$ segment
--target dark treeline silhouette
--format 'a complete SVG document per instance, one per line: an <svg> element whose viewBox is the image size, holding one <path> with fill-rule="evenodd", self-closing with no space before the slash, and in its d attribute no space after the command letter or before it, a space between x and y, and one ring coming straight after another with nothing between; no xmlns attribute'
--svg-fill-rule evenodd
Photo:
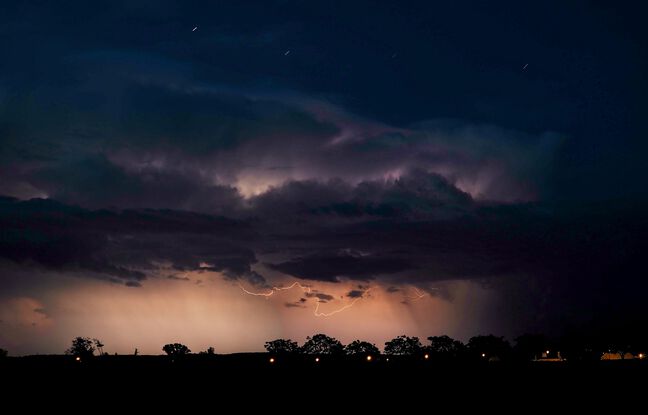
<svg viewBox="0 0 648 415"><path fill-rule="evenodd" d="M402 335L386 342L383 354L374 344L364 341L356 340L345 346L335 338L322 334L317 334L307 338L302 346L290 339L277 339L264 343L268 353L274 356L297 356L334 357L339 358L343 356L356 357L372 356L369 361L381 356L387 361L391 357L400 360L422 359L434 362L496 362L565 361L570 360L579 362L606 359L606 356L613 360L632 359L644 359L647 345L641 342L615 341L608 341L583 337L567 337L555 342L540 334L525 334L516 338L513 347L505 338L492 335L482 335L471 337L466 344L447 335L427 337L429 344L423 344L419 338Z"/></svg>
<svg viewBox="0 0 648 415"><path fill-rule="evenodd" d="M549 338L540 334L525 334L516 338L513 345L503 337L492 335L480 335L472 337L465 343L445 335L428 337L425 344L417 337L401 335L385 342L382 352L375 344L357 339L346 345L333 337L320 333L308 337L302 346L290 339L274 339L265 343L268 359L272 364L281 361L304 361L304 359L317 362L349 360L376 361L410 361L423 360L436 363L483 362L590 362L602 360L626 360L643 359L648 351L647 343L626 337L618 337L567 336L558 340ZM86 337L75 337L64 354L74 357L76 361L84 362L97 356L110 356L103 351L104 345L99 339ZM180 343L170 343L163 346L162 350L170 357L170 361L175 361L186 356L217 356L213 347L193 355L188 346ZM7 358L8 350L0 349L0 358ZM138 356L137 348L133 356Z"/></svg>

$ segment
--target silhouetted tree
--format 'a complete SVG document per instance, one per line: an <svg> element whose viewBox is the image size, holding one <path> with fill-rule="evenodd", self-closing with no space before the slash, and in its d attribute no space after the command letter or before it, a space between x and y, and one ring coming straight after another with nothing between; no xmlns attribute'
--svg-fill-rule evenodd
<svg viewBox="0 0 648 415"><path fill-rule="evenodd" d="M305 343L301 349L304 354L315 355L315 354L330 355L343 354L344 350L344 347L341 342L336 339L323 334L317 334L312 337L307 337Z"/></svg>
<svg viewBox="0 0 648 415"><path fill-rule="evenodd" d="M385 343L385 349L384 347L385 354L392 355L396 355L409 356L417 354L421 352L422 348L421 342L418 337L409 337L405 335L401 335Z"/></svg>
<svg viewBox="0 0 648 415"><path fill-rule="evenodd" d="M362 356L371 355L376 356L380 354L379 350L374 344L364 341L356 340L349 344L345 347L345 351L347 355L357 355L355 356L362 355Z"/></svg>
<svg viewBox="0 0 648 415"><path fill-rule="evenodd" d="M95 351L94 342L92 339L85 337L77 337L73 339L71 347L67 349L65 353L76 357L83 358L88 358L93 356Z"/></svg>
<svg viewBox="0 0 648 415"><path fill-rule="evenodd" d="M457 359L465 349L464 344L460 341L453 339L445 334L441 336L433 336L427 337L431 344L425 348L430 353L432 357L442 360Z"/></svg>
<svg viewBox="0 0 648 415"><path fill-rule="evenodd" d="M510 355L511 347L507 340L502 337L498 337L493 335L481 335L470 338L467 347L473 357L477 357L488 360L505 359Z"/></svg>
<svg viewBox="0 0 648 415"><path fill-rule="evenodd" d="M167 344L161 349L168 355L172 357L177 357L186 355L192 352L187 346L179 343L174 343L172 344Z"/></svg>
<svg viewBox="0 0 648 415"><path fill-rule="evenodd" d="M289 339L276 339L265 343L265 348L269 353L274 354L290 354L299 352L299 347L297 343Z"/></svg>
<svg viewBox="0 0 648 415"><path fill-rule="evenodd" d="M95 338L96 339L93 339L94 344L100 356L104 354L103 349L104 345L100 340Z"/></svg>
<svg viewBox="0 0 648 415"><path fill-rule="evenodd" d="M206 351L200 351L199 354L202 355L208 355L213 356L215 353L215 349L213 347L209 347Z"/></svg>
<svg viewBox="0 0 648 415"><path fill-rule="evenodd" d="M516 343L514 347L514 351L517 357L523 360L529 361L540 357L549 347L548 341L543 335L535 334L524 334L515 339Z"/></svg>
<svg viewBox="0 0 648 415"><path fill-rule="evenodd" d="M4 349L0 348L0 358L4 358L8 356L8 351Z"/></svg>

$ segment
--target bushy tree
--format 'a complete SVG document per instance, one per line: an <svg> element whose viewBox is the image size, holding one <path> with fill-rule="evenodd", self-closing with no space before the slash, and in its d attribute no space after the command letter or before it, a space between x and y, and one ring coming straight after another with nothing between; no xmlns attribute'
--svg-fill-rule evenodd
<svg viewBox="0 0 648 415"><path fill-rule="evenodd" d="M162 350L170 356L175 357L183 356L191 353L191 350L186 346L182 344L178 343L171 344L167 344L163 346Z"/></svg>
<svg viewBox="0 0 648 415"><path fill-rule="evenodd" d="M323 334L318 334L307 338L305 343L301 349L304 354L315 355L317 354L326 355L344 354L344 347L341 342L336 339Z"/></svg>
<svg viewBox="0 0 648 415"><path fill-rule="evenodd" d="M384 347L385 354L392 355L411 356L420 353L422 349L422 345L418 337L410 337L405 335L401 335L385 343L385 349Z"/></svg>
<svg viewBox="0 0 648 415"><path fill-rule="evenodd" d="M206 351L200 351L199 354L202 355L209 355L211 356L215 354L215 348L210 346Z"/></svg>
<svg viewBox="0 0 648 415"><path fill-rule="evenodd" d="M467 347L473 357L480 357L488 360L499 359L504 359L510 356L511 348L509 342L502 337L491 335L481 335L472 337L469 341Z"/></svg>
<svg viewBox="0 0 648 415"><path fill-rule="evenodd" d="M298 353L299 349L298 343L289 339L274 339L276 340L269 341L265 343L265 348L269 353L276 354L287 354Z"/></svg>
<svg viewBox="0 0 648 415"><path fill-rule="evenodd" d="M0 359L3 358L7 357L8 353L8 351L4 349L0 348Z"/></svg>
<svg viewBox="0 0 648 415"><path fill-rule="evenodd" d="M365 341L356 340L349 344L345 347L345 351L347 355L379 355L380 353L379 349L373 344Z"/></svg>
<svg viewBox="0 0 648 415"><path fill-rule="evenodd" d="M86 337L77 337L72 340L72 344L70 348L66 350L66 354L72 355L76 357L82 358L86 358L94 356L95 346L94 348L95 343L94 340Z"/></svg>
<svg viewBox="0 0 648 415"><path fill-rule="evenodd" d="M446 335L434 336L427 337L431 344L425 348L430 353L432 357L444 360L451 359L455 359L459 357L463 351L465 347L463 343Z"/></svg>

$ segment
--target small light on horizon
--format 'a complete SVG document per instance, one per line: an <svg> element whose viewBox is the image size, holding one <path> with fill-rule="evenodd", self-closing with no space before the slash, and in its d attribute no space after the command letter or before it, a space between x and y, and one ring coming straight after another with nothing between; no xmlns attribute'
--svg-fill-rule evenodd
<svg viewBox="0 0 648 415"><path fill-rule="evenodd" d="M546 354L549 354L551 352L548 350L546 350Z"/></svg>
<svg viewBox="0 0 648 415"><path fill-rule="evenodd" d="M387 358L386 361L389 362L389 358Z"/></svg>
<svg viewBox="0 0 648 415"><path fill-rule="evenodd" d="M319 357L316 357L315 360L316 363L320 361Z"/></svg>
<svg viewBox="0 0 648 415"><path fill-rule="evenodd" d="M77 361L81 361L81 358L80 357L76 357L75 361L76 360Z"/></svg>
<svg viewBox="0 0 648 415"><path fill-rule="evenodd" d="M644 354L642 353L640 353L639 356L640 359L643 359L644 358Z"/></svg>
<svg viewBox="0 0 648 415"><path fill-rule="evenodd" d="M269 361L270 363L274 363L275 361L275 359L274 358L270 358Z"/></svg>
<svg viewBox="0 0 648 415"><path fill-rule="evenodd" d="M424 359L429 359L429 355L427 354L425 354L424 357Z"/></svg>
<svg viewBox="0 0 648 415"><path fill-rule="evenodd" d="M484 353L481 354L482 357L486 357L486 354Z"/></svg>
<svg viewBox="0 0 648 415"><path fill-rule="evenodd" d="M367 361L371 361L372 360L372 356L370 355L369 354L366 358Z"/></svg>

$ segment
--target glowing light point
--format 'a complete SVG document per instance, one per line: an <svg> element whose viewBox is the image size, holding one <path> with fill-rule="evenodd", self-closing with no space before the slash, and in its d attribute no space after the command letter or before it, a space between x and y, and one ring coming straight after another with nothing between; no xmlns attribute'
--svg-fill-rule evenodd
<svg viewBox="0 0 648 415"><path fill-rule="evenodd" d="M387 358L386 361L389 362L389 358Z"/></svg>
<svg viewBox="0 0 648 415"><path fill-rule="evenodd" d="M546 351L547 356L550 352L549 350L546 350Z"/></svg>
<svg viewBox="0 0 648 415"><path fill-rule="evenodd" d="M372 359L372 356L370 355L369 354L366 358L366 359L369 363Z"/></svg>
<svg viewBox="0 0 648 415"><path fill-rule="evenodd" d="M317 363L320 361L319 357L316 357L315 360L316 364Z"/></svg>
<svg viewBox="0 0 648 415"><path fill-rule="evenodd" d="M270 363L274 363L275 361L275 359L274 358L270 358L269 361Z"/></svg>
<svg viewBox="0 0 648 415"><path fill-rule="evenodd" d="M481 354L482 357L486 357L486 354L484 353Z"/></svg>
<svg viewBox="0 0 648 415"><path fill-rule="evenodd" d="M644 358L644 354L642 353L640 353L639 356L640 359L643 359Z"/></svg>
<svg viewBox="0 0 648 415"><path fill-rule="evenodd" d="M424 357L424 359L429 359L429 354L425 354Z"/></svg>
<svg viewBox="0 0 648 415"><path fill-rule="evenodd" d="M75 361L76 360L77 361L81 361L81 358L80 357L76 357Z"/></svg>

